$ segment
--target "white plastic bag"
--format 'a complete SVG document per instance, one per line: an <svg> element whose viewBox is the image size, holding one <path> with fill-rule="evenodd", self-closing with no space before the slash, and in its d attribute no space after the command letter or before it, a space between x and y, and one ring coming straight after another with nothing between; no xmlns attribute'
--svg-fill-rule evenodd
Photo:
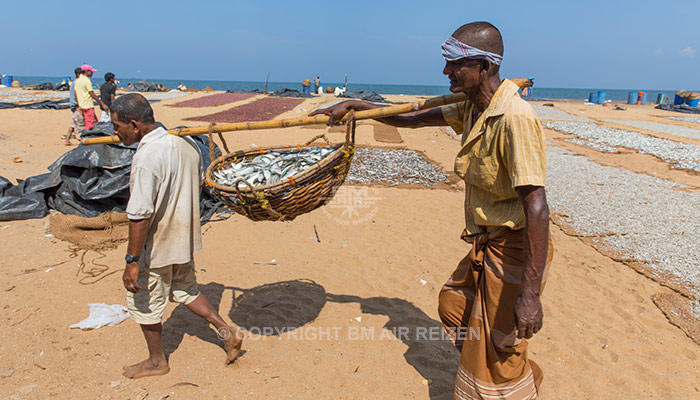
<svg viewBox="0 0 700 400"><path fill-rule="evenodd" d="M109 305L102 303L90 303L88 305L90 310L88 318L70 326L70 328L91 329L97 329L104 326L112 326L120 323L129 317L128 311L124 306L119 304Z"/></svg>

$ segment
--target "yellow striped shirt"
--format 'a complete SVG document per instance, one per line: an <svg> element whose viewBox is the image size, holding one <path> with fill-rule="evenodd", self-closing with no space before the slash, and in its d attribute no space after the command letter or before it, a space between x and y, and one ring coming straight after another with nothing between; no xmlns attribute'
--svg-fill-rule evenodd
<svg viewBox="0 0 700 400"><path fill-rule="evenodd" d="M530 105L520 98L517 85L505 78L494 95L487 108L474 123L474 104L466 102L443 106L442 111L444 119L458 134L462 134L462 148L455 159L455 171L466 183L465 204L466 229L468 234L480 233L480 227L486 227L489 231L504 225L515 230L525 227L524 210L515 190L517 186L545 186L546 146L540 123Z"/></svg>

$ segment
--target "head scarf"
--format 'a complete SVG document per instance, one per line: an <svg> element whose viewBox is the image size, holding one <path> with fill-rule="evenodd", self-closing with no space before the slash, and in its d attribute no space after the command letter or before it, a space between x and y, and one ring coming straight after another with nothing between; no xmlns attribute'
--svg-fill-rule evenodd
<svg viewBox="0 0 700 400"><path fill-rule="evenodd" d="M492 63L496 65L501 65L503 58L503 56L493 53L481 50L463 43L451 36L442 44L442 55L446 61L453 61L464 58L473 59L487 59Z"/></svg>

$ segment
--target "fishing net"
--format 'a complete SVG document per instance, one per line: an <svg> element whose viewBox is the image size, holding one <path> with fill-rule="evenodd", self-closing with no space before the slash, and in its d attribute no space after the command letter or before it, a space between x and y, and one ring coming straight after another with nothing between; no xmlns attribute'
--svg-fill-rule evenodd
<svg viewBox="0 0 700 400"><path fill-rule="evenodd" d="M112 249L117 247L121 243L126 242L128 235L128 219L126 213L105 213L97 217L89 218L84 218L79 216L56 213L49 218L50 227L49 231L58 239L70 242L79 250L92 250L99 251Z"/></svg>
<svg viewBox="0 0 700 400"><path fill-rule="evenodd" d="M222 201L225 206L255 221L269 220L274 221L290 221L298 216L309 212L329 202L335 194L336 190L346 179L355 150L355 119L353 114L346 124L346 137L344 143L333 144L323 135L316 136L303 145L261 148L256 150L229 152L227 144L219 132L219 137L227 154L214 160L206 170L205 180L213 195ZM316 148L312 143L323 138L333 151L317 163L298 173L281 181L259 186L255 186L246 179L238 179L231 185L219 183L215 179L214 172L231 167L232 164L244 160L251 160L258 156L272 152L290 152ZM209 143L213 145L214 123L209 126Z"/></svg>
<svg viewBox="0 0 700 400"><path fill-rule="evenodd" d="M99 261L107 256L104 252L115 248L127 241L129 222L126 213L104 213L96 217L88 218L72 215L53 213L49 219L49 231L58 239L70 242L69 250L71 253L69 257L78 260L78 270L75 276L82 275L78 282L84 285L93 284L122 270L114 269L112 265ZM87 256L90 251L97 253L93 258Z"/></svg>

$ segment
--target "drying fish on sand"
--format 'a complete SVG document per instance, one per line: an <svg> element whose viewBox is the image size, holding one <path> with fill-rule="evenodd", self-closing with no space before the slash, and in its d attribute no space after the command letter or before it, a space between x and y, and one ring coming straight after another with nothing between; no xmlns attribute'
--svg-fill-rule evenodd
<svg viewBox="0 0 700 400"><path fill-rule="evenodd" d="M254 186L261 186L274 183L291 177L305 170L320 161L337 148L331 148L320 147L287 152L274 151L260 155L251 160L245 160L238 162L234 162L227 168L223 168L212 172L216 182L223 185L234 186L237 181L242 179Z"/></svg>

